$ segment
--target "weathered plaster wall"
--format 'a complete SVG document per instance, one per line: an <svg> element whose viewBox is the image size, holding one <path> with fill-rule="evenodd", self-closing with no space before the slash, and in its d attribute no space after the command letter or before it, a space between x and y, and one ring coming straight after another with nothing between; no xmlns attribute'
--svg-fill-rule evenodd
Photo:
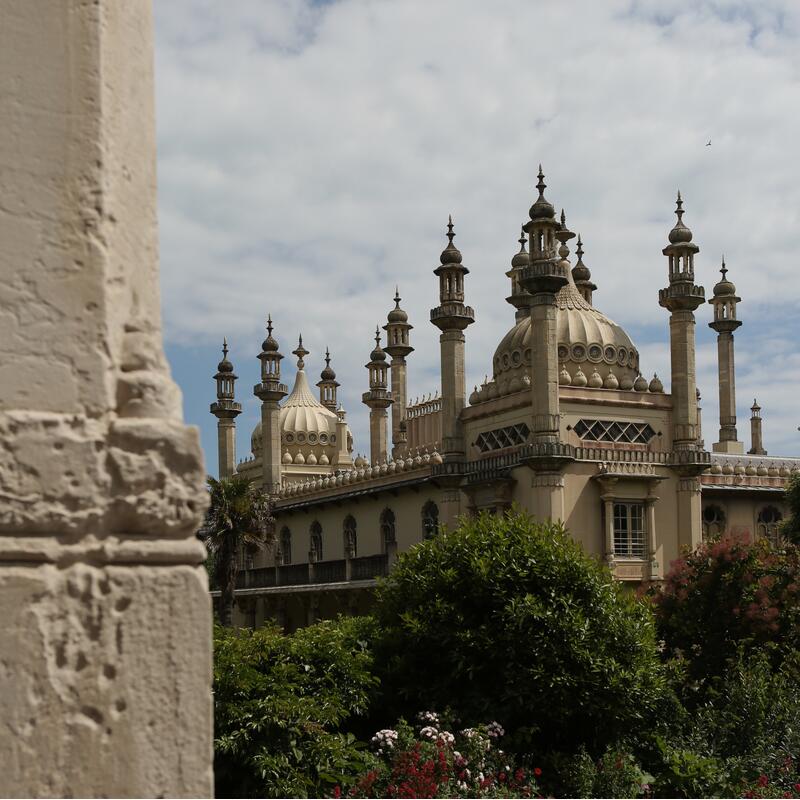
<svg viewBox="0 0 800 800"><path fill-rule="evenodd" d="M5 0L0 29L0 376L0 603L5 617L0 633L0 769L3 793L12 796L204 796L212 793L210 609L202 548L194 536L204 508L203 465L196 432L182 423L179 391L170 378L161 343L157 248L152 13L149 0Z"/></svg>

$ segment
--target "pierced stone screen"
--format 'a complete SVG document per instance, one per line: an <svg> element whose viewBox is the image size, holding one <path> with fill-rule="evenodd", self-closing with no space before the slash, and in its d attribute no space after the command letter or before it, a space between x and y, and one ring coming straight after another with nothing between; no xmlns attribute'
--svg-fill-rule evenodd
<svg viewBox="0 0 800 800"><path fill-rule="evenodd" d="M647 423L604 420L581 419L573 428L580 438L587 441L617 442L628 443L647 444L656 434L652 427Z"/></svg>

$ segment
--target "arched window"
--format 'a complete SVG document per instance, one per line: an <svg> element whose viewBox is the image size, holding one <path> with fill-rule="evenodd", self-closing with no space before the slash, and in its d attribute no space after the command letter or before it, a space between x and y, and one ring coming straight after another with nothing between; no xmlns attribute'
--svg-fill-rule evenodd
<svg viewBox="0 0 800 800"><path fill-rule="evenodd" d="M357 532L356 521L352 515L348 515L345 519L343 525L343 535L344 553L346 558L355 558L357 555Z"/></svg>
<svg viewBox="0 0 800 800"><path fill-rule="evenodd" d="M717 505L708 505L703 510L703 538L707 540L715 538L723 534L726 527L726 517L724 511Z"/></svg>
<svg viewBox="0 0 800 800"><path fill-rule="evenodd" d="M278 563L281 565L287 565L292 563L292 542L290 529L286 526L281 529L279 543L279 554Z"/></svg>
<svg viewBox="0 0 800 800"><path fill-rule="evenodd" d="M423 539L429 539L435 537L439 531L439 512L438 507L431 499L425 503L422 509L422 523Z"/></svg>
<svg viewBox="0 0 800 800"><path fill-rule="evenodd" d="M314 521L311 525L310 530L310 545L309 558L314 563L322 561L323 550L322 543L322 527L318 521Z"/></svg>
<svg viewBox="0 0 800 800"><path fill-rule="evenodd" d="M390 545L396 544L396 536L395 517L394 513L391 509L387 508L381 513L380 520L380 527L383 552L387 552Z"/></svg>
<svg viewBox="0 0 800 800"><path fill-rule="evenodd" d="M779 546L782 541L779 530L782 515L780 511L773 506L766 506L758 512L756 531L759 538L767 538L773 546Z"/></svg>

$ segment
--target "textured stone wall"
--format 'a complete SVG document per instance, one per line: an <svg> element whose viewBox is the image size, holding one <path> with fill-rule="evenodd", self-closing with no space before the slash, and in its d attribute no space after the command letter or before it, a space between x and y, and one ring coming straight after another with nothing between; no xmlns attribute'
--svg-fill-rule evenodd
<svg viewBox="0 0 800 800"><path fill-rule="evenodd" d="M157 249L152 15L149 0L4 0L0 28L0 404L0 605L5 616L0 631L0 771L3 794L14 796L203 796L212 793L210 605L201 546L194 536L205 508L204 469L196 431L183 425L179 391L171 379L162 351Z"/></svg>

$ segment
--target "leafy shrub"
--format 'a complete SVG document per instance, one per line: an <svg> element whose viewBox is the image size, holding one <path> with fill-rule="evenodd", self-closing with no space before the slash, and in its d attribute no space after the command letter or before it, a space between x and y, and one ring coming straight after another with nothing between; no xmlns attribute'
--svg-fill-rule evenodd
<svg viewBox="0 0 800 800"><path fill-rule="evenodd" d="M558 756L552 759L558 774L554 776L555 796L596 798L633 798L650 796L651 786L654 779L640 767L633 755L624 749L608 748L599 759L594 759L582 748L575 756Z"/></svg>
<svg viewBox="0 0 800 800"><path fill-rule="evenodd" d="M384 703L400 700L397 716L421 707L441 708L449 704L467 725L495 717L510 730L516 752L556 749L574 753L581 744L599 753L621 733L644 728L660 704L665 683L656 648L651 610L612 579L607 569L582 551L559 525L534 523L528 515L516 513L500 518L484 514L401 555L396 566L377 591L376 616L381 630L376 656L385 686Z"/></svg>
<svg viewBox="0 0 800 800"><path fill-rule="evenodd" d="M372 671L372 657L367 643L374 630L369 618L344 618L337 621L327 621L286 636L273 626L252 631L215 628L214 692L215 704L215 763L216 795L222 797L318 797L331 792L335 785L346 786L374 763L374 759L346 728L348 721L365 713L378 682Z"/></svg>
<svg viewBox="0 0 800 800"><path fill-rule="evenodd" d="M794 473L787 482L786 491L786 503L789 509L789 514L781 527L781 533L786 539L796 545L800 544L800 473Z"/></svg>
<svg viewBox="0 0 800 800"><path fill-rule="evenodd" d="M751 544L743 538L728 536L718 540L702 544L693 552L675 561L661 591L655 592L655 605L659 631L665 642L668 656L677 653L687 661L690 679L699 680L722 673L728 660L734 656L740 643L762 644L770 642L797 647L800 616L800 551L793 544L777 551L764 539Z"/></svg>
<svg viewBox="0 0 800 800"><path fill-rule="evenodd" d="M538 768L528 771L515 765L511 757L496 745L505 732L497 722L457 731L452 723L434 712L424 712L418 715L418 723L415 729L401 719L394 729L379 730L371 740L379 760L378 765L364 774L347 793L347 797L471 797L532 797L537 793L536 777L542 772ZM342 797L341 791L335 791L333 796Z"/></svg>

